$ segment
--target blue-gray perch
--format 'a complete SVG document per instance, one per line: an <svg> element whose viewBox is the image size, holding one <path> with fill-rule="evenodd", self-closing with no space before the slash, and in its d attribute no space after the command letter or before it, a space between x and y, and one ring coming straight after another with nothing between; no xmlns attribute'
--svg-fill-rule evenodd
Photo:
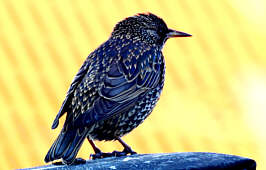
<svg viewBox="0 0 266 170"><path fill-rule="evenodd" d="M143 154L139 154L123 157L112 157L100 159L92 160L87 160L86 164L74 165L50 165L31 168L29 169L33 170L37 169L44 170L76 170L80 169L93 170L102 170L106 169L115 170L135 170L156 169L167 170L171 169L182 170L256 170L256 162L251 159L238 156L223 154L214 153L198 152L184 152L180 153L177 153Z"/></svg>

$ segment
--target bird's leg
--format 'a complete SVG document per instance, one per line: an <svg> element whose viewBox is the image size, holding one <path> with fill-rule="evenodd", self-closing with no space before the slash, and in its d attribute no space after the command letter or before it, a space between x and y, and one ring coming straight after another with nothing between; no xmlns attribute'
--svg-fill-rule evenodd
<svg viewBox="0 0 266 170"><path fill-rule="evenodd" d="M137 153L133 151L130 146L127 145L121 138L117 138L117 140L121 143L124 148L124 150L122 151L114 151L110 153L106 153L102 152L101 151L95 144L91 139L87 138L93 149L95 153L96 154L92 154L89 156L93 159L96 159L110 157L114 157L112 156L116 157L125 156L128 154L132 155L135 154Z"/></svg>
<svg viewBox="0 0 266 170"><path fill-rule="evenodd" d="M120 143L121 143L124 148L125 149L121 152L123 152L127 155L128 154L134 155L132 154L138 154L136 152L132 150L130 146L125 143L119 136L117 139L119 142Z"/></svg>
<svg viewBox="0 0 266 170"><path fill-rule="evenodd" d="M137 154L136 152L132 150L130 146L125 143L119 136L117 139L119 142L120 143L121 143L124 148L124 150L120 152L121 151L114 151L112 152L113 156L117 157L124 156L129 155L127 154L134 155L132 154Z"/></svg>
<svg viewBox="0 0 266 170"><path fill-rule="evenodd" d="M95 153L96 154L92 154L89 156L93 159L98 159L107 157L111 157L114 156L113 153L105 153L100 150L91 139L87 138L93 149Z"/></svg>
<svg viewBox="0 0 266 170"><path fill-rule="evenodd" d="M102 158L102 154L101 150L97 147L91 139L87 138L93 149L95 153L96 154L92 154L89 156L93 159L95 159Z"/></svg>
<svg viewBox="0 0 266 170"><path fill-rule="evenodd" d="M88 140L92 147L95 153L95 154L100 153L101 153L101 150L95 145L93 141L88 138Z"/></svg>

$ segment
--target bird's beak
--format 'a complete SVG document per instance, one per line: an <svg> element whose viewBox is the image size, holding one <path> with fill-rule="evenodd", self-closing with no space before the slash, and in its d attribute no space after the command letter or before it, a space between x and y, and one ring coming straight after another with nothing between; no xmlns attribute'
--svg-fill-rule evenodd
<svg viewBox="0 0 266 170"><path fill-rule="evenodd" d="M167 35L168 38L175 37L188 37L192 36L192 35L182 32L170 29L169 28L169 33L168 31Z"/></svg>

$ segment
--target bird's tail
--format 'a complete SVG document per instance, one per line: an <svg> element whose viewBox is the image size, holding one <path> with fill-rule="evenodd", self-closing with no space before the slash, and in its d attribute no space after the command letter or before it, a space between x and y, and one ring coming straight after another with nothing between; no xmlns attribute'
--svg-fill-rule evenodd
<svg viewBox="0 0 266 170"><path fill-rule="evenodd" d="M63 162L67 164L69 164L73 163L78 152L83 142L87 135L87 128L83 129L84 130L78 129L65 129L63 128L56 140L51 147L48 152L44 160L46 163L48 162L62 158Z"/></svg>

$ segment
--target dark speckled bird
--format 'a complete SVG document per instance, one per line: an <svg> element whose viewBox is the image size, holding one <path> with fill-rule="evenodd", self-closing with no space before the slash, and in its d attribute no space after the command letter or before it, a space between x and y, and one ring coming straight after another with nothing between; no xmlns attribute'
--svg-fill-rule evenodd
<svg viewBox="0 0 266 170"><path fill-rule="evenodd" d="M93 159L111 156L119 156L136 153L120 138L131 131L144 121L152 111L160 96L164 84L165 64L163 55L161 51L164 44L168 38L175 37L186 37L192 35L169 29L162 19L151 13L146 14L140 14L124 19L116 25L109 39L89 55L75 77L68 91L65 99L52 125L52 130L58 126L60 117L67 113L66 119L63 127L58 137L49 150L45 158L45 162L62 159L64 164L72 164L79 161L75 158L85 138L87 138L96 153L92 157ZM109 153L103 153L94 145L93 140L97 140L102 141L117 140L123 145L124 150L120 152L116 151Z"/></svg>

